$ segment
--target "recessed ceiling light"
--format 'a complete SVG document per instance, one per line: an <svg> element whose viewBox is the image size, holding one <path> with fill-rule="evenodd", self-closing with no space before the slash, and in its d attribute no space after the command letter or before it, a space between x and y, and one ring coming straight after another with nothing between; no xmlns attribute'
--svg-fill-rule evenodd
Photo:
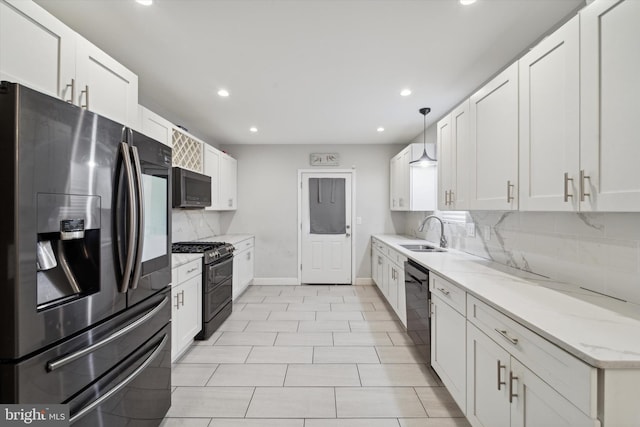
<svg viewBox="0 0 640 427"><path fill-rule="evenodd" d="M136 0L136 2L140 4L145 6L149 6L153 4L153 0Z"/></svg>
<svg viewBox="0 0 640 427"><path fill-rule="evenodd" d="M259 132L258 131L257 127L252 127L248 130L250 130L250 132L255 133Z"/></svg>
<svg viewBox="0 0 640 427"><path fill-rule="evenodd" d="M229 92L225 89L221 89L216 93L221 97L227 97L229 96Z"/></svg>
<svg viewBox="0 0 640 427"><path fill-rule="evenodd" d="M378 127L377 130L377 132L384 132L385 128L384 130L384 127Z"/></svg>
<svg viewBox="0 0 640 427"><path fill-rule="evenodd" d="M459 0L459 3L462 5L470 5L476 2L476 0Z"/></svg>
<svg viewBox="0 0 640 427"><path fill-rule="evenodd" d="M405 97L411 95L412 91L409 89L403 89L400 93L401 96Z"/></svg>

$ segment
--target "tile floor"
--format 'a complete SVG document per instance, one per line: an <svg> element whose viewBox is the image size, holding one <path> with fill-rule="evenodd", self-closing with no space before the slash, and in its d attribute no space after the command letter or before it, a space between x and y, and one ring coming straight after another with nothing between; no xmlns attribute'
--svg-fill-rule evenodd
<svg viewBox="0 0 640 427"><path fill-rule="evenodd" d="M469 425L440 381L425 364L393 312L374 286L324 286L251 286L235 301L232 315L208 341L196 341L174 366L172 374L172 405L161 427L465 427Z"/></svg>

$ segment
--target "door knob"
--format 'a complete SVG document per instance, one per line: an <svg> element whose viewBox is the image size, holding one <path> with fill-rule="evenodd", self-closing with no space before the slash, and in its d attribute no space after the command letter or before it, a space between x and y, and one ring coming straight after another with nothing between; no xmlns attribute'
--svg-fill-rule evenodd
<svg viewBox="0 0 640 427"><path fill-rule="evenodd" d="M351 234L350 233L346 233L346 236L347 238L351 236Z"/></svg>

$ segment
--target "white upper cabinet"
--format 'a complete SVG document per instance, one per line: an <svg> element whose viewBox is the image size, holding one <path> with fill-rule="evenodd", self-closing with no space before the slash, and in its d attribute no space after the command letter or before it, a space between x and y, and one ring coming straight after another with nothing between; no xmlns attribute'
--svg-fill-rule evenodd
<svg viewBox="0 0 640 427"><path fill-rule="evenodd" d="M75 75L76 34L72 30L32 1L8 0L0 0L0 79L22 84L52 96L71 101L71 85Z"/></svg>
<svg viewBox="0 0 640 427"><path fill-rule="evenodd" d="M437 167L433 166L421 167L412 167L409 162L419 159L423 153L424 145L417 143L409 145L390 160L390 209L396 211L431 211L436 209L437 197Z"/></svg>
<svg viewBox="0 0 640 427"><path fill-rule="evenodd" d="M152 138L157 140L170 147L172 146L172 133L173 125L167 120L155 113L142 106L139 106L139 119L140 129L142 133Z"/></svg>
<svg viewBox="0 0 640 427"><path fill-rule="evenodd" d="M640 157L640 135L637 124L639 108L640 82L640 1L597 0L581 11L580 61L581 81L580 94L581 172L578 178L580 209L584 211L640 211L640 169L637 164Z"/></svg>
<svg viewBox="0 0 640 427"><path fill-rule="evenodd" d="M469 199L469 210L518 210L518 64L514 63L487 84L470 98L470 170L468 191Z"/></svg>
<svg viewBox="0 0 640 427"><path fill-rule="evenodd" d="M208 144L204 144L204 174L211 177L211 206L204 208L207 210L220 210L220 181L219 177L220 173L220 160L221 152Z"/></svg>
<svg viewBox="0 0 640 427"><path fill-rule="evenodd" d="M79 37L77 41L76 79L77 87L76 99L78 105L118 122L132 126L136 126L138 114L138 76L116 61L90 42Z"/></svg>
<svg viewBox="0 0 640 427"><path fill-rule="evenodd" d="M35 3L30 1L0 0L0 79L16 82L72 103L131 127L138 128L138 77L88 41L77 34Z"/></svg>
<svg viewBox="0 0 640 427"><path fill-rule="evenodd" d="M221 153L220 158L220 174L219 178L220 186L219 193L220 202L219 210L237 210L237 160L225 153Z"/></svg>
<svg viewBox="0 0 640 427"><path fill-rule="evenodd" d="M438 206L440 210L464 210L468 208L468 201L466 188L468 179L468 172L467 159L469 147L469 99L465 101L437 124L438 162Z"/></svg>
<svg viewBox="0 0 640 427"><path fill-rule="evenodd" d="M519 61L520 82L520 199L519 204L520 210L537 211L572 211L578 209L579 149L580 145L579 124L579 86L580 76L579 53L579 17L576 16L534 48Z"/></svg>

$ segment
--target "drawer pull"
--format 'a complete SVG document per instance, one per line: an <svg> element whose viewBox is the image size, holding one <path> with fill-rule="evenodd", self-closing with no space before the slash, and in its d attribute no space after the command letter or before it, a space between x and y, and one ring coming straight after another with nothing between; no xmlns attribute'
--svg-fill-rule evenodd
<svg viewBox="0 0 640 427"><path fill-rule="evenodd" d="M450 293L449 291L444 288L437 288L439 291L443 293L443 294L448 296Z"/></svg>
<svg viewBox="0 0 640 427"><path fill-rule="evenodd" d="M500 360L497 360L497 388L500 392L502 384L503 385L506 385L506 382L501 380L501 369L505 368L506 370L506 365L501 365L501 364Z"/></svg>
<svg viewBox="0 0 640 427"><path fill-rule="evenodd" d="M500 330L496 328L495 331L497 332L504 338L511 343L515 345L519 344L518 343L518 339L513 337L509 336L507 331L505 330Z"/></svg>
<svg viewBox="0 0 640 427"><path fill-rule="evenodd" d="M513 372L509 372L509 403L512 403L514 397L518 397L518 394L513 392L514 387L513 386L513 382L514 380L518 380L518 377L513 375Z"/></svg>
<svg viewBox="0 0 640 427"><path fill-rule="evenodd" d="M185 273L188 274L189 274L198 270L198 267L193 267L195 268L190 269Z"/></svg>

